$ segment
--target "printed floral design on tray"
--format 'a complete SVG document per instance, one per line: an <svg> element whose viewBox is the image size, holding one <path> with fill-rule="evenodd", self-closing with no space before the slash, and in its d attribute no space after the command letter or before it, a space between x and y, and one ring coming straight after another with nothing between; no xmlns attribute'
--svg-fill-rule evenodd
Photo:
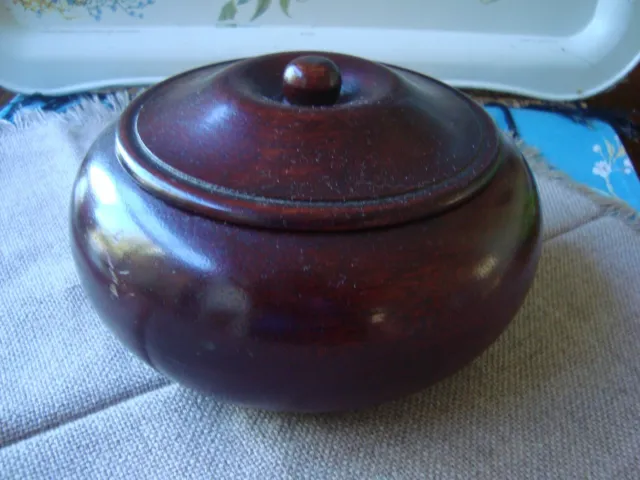
<svg viewBox="0 0 640 480"><path fill-rule="evenodd" d="M612 175L631 175L634 171L631 161L619 138L615 137L615 144L604 138L604 144L595 144L592 148L593 152L599 155L600 159L595 162L592 169L592 173L604 180L607 190L612 195L617 195L611 182Z"/></svg>
<svg viewBox="0 0 640 480"><path fill-rule="evenodd" d="M143 18L142 10L150 5L154 4L156 0L13 0L14 5L21 5L27 11L33 12L39 17L45 13L54 12L61 14L64 18L69 19L73 18L71 14L79 9L82 9L97 21L100 21L104 13L113 12L122 12L134 18Z"/></svg>
<svg viewBox="0 0 640 480"><path fill-rule="evenodd" d="M266 12L273 6L273 0L229 0L221 7L219 15L218 21L225 23L230 26L236 25L232 22L236 21L236 16L240 9L253 7L253 14L249 21L252 22L263 15ZM290 6L292 2L301 3L308 1L309 0L278 0L280 10L288 17L291 17L290 12Z"/></svg>

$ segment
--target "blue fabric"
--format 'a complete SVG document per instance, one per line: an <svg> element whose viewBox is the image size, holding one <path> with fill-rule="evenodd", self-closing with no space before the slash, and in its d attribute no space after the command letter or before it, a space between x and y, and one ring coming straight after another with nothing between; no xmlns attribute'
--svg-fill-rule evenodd
<svg viewBox="0 0 640 480"><path fill-rule="evenodd" d="M567 174L575 180L607 195L622 199L636 209L640 210L640 182L629 157L614 129L607 123L592 119L586 124L577 123L566 117L556 113L524 109L507 109L517 129L518 133L524 142L538 149L551 165ZM487 111L493 116L500 128L510 130L507 116L504 110L498 107L487 107Z"/></svg>
<svg viewBox="0 0 640 480"><path fill-rule="evenodd" d="M563 115L545 111L487 106L487 110L496 121L499 127L507 131L516 130L522 140L533 147L537 148L552 166L564 172L574 179L604 194L617 197L625 201L633 207L640 210L640 181L623 146L619 137L613 128L603 121L591 120L585 123L575 121ZM78 103L84 94L53 97L38 95L25 96L19 95L0 111L0 117L11 121L17 113L26 109L42 109L63 112ZM97 95L107 104L109 98L107 94Z"/></svg>

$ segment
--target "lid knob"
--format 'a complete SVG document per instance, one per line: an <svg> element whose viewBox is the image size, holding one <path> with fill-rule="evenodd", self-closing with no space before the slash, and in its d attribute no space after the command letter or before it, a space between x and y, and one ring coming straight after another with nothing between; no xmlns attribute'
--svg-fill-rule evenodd
<svg viewBox="0 0 640 480"><path fill-rule="evenodd" d="M299 56L288 63L284 70L283 77L283 92L286 101L291 104L305 106L325 106L334 104L339 99L342 82L342 77L338 66L328 58L314 55Z"/></svg>

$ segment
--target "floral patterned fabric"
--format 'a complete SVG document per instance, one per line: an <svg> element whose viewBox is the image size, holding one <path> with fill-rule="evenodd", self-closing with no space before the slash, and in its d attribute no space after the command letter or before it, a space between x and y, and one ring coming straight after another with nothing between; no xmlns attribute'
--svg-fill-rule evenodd
<svg viewBox="0 0 640 480"><path fill-rule="evenodd" d="M500 128L518 135L527 144L538 149L552 166L564 172L577 181L607 195L619 198L640 211L640 182L629 157L619 137L611 126L605 122L591 119L587 122L576 122L566 116L552 112L522 108L510 108L494 106L486 106L487 110L492 116ZM0 110L0 118L11 121L17 113L29 109L37 109L63 111L77 104L83 95L72 95L56 97L49 97L38 95L24 96L18 95L12 102ZM97 95L107 102L107 93Z"/></svg>
<svg viewBox="0 0 640 480"><path fill-rule="evenodd" d="M603 121L591 120L586 124L577 123L562 115L550 112L526 109L487 107L488 111L494 118L500 127L506 130L513 130L508 121L512 120L521 139L527 144L538 149L552 166L564 172L577 181L607 195L619 198L640 211L640 182L629 157L619 137L611 126Z"/></svg>

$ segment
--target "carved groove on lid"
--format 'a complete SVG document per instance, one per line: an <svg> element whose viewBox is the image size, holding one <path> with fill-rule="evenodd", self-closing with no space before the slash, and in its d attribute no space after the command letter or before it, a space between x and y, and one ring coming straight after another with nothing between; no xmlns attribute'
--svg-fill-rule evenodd
<svg viewBox="0 0 640 480"><path fill-rule="evenodd" d="M215 219L262 227L302 230L348 230L383 226L436 214L469 198L490 181L500 159L498 131L488 114L465 95L433 79L404 70L337 53L288 52L204 67L172 78L153 87L134 100L120 120L116 142L117 157L144 189L180 207Z"/></svg>

